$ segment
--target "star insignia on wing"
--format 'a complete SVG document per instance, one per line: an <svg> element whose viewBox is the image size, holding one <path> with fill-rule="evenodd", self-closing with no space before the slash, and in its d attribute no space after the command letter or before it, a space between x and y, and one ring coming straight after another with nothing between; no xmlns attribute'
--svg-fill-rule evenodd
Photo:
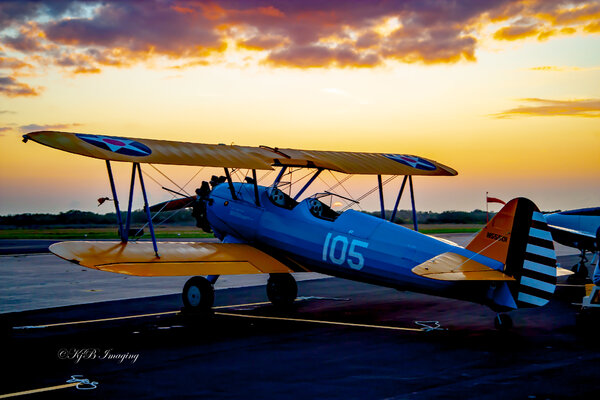
<svg viewBox="0 0 600 400"><path fill-rule="evenodd" d="M120 154L132 156L146 156L152 153L151 149L147 146L134 140L125 138L96 135L78 134L77 137L86 142L102 149Z"/></svg>

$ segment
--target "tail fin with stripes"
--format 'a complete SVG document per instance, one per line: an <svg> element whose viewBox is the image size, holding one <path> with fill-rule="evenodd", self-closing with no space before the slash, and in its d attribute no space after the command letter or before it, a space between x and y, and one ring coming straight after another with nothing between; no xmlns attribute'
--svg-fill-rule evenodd
<svg viewBox="0 0 600 400"><path fill-rule="evenodd" d="M499 261L505 264L503 272L515 279L514 283L509 284L510 291L519 308L543 306L548 303L555 289L557 276L556 267L556 259L552 237L543 215L533 202L525 198L518 198L510 201L500 211L466 247L467 249Z"/></svg>

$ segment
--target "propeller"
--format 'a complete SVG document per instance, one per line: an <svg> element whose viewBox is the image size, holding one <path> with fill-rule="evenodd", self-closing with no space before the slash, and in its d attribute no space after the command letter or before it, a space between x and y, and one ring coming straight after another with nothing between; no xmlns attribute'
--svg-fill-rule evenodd
<svg viewBox="0 0 600 400"><path fill-rule="evenodd" d="M196 196L188 196L190 197L185 197L171 200L156 204L150 207L149 209L151 212L166 211L172 211L177 210L188 207L193 207L193 205L196 200Z"/></svg>

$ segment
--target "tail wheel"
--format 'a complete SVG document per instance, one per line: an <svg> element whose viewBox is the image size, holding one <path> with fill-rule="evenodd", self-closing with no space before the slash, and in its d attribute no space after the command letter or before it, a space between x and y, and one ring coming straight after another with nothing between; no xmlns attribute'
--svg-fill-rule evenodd
<svg viewBox="0 0 600 400"><path fill-rule="evenodd" d="M183 305L186 312L201 313L210 311L214 303L214 290L211 283L204 277L197 276L188 280L184 286L182 294Z"/></svg>
<svg viewBox="0 0 600 400"><path fill-rule="evenodd" d="M513 325L512 318L507 314L497 314L494 321L495 328L500 331L507 331L511 329Z"/></svg>
<svg viewBox="0 0 600 400"><path fill-rule="evenodd" d="M297 296L297 285L294 277L290 274L270 274L266 289L268 298L273 305L281 309L289 308L292 306Z"/></svg>

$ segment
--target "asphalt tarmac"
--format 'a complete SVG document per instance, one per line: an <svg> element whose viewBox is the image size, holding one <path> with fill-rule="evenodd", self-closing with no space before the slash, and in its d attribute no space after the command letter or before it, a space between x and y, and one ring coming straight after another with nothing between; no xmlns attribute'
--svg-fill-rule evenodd
<svg viewBox="0 0 600 400"><path fill-rule="evenodd" d="M519 310L511 313L515 327L508 334L496 331L493 325L494 312L483 306L459 301L405 292L333 278L302 281L298 283L300 297L292 311L280 312L267 303L264 286L225 288L217 291L214 315L202 318L189 317L179 313L181 305L180 293L92 303L0 314L0 326L4 371L0 380L0 397L33 390L20 398L77 398L102 399L139 398L280 399L284 398L363 399L446 399L450 398L505 399L533 399L596 398L599 389L600 365L600 343L596 332L581 331L575 324L575 308L561 295L544 308ZM561 256L558 261L567 266L574 262L574 256Z"/></svg>

